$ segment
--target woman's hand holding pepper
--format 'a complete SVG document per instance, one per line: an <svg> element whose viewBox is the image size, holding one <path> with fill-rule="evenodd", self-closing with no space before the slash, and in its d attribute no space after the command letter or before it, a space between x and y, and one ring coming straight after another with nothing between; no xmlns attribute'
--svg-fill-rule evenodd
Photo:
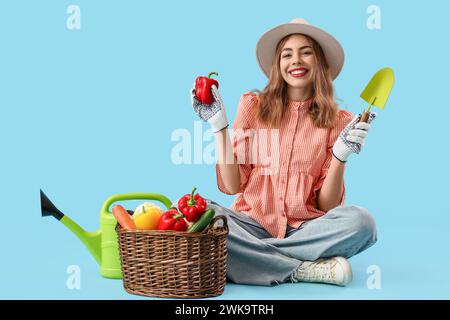
<svg viewBox="0 0 450 320"><path fill-rule="evenodd" d="M371 122L375 119L376 115L374 112L370 112L368 122L360 122L361 114L355 116L352 120L344 129L340 134L335 143L333 147L332 152L335 158L339 160L340 162L345 163L350 155L353 153L359 154L363 145L364 145L367 134L371 127Z"/></svg>
<svg viewBox="0 0 450 320"><path fill-rule="evenodd" d="M197 99L195 89L195 83L194 86L191 90L191 98L192 106L194 110L201 119L209 123L214 133L216 133L229 126L225 110L225 107L221 97L216 86L214 84L211 88L214 100L211 104L203 104Z"/></svg>

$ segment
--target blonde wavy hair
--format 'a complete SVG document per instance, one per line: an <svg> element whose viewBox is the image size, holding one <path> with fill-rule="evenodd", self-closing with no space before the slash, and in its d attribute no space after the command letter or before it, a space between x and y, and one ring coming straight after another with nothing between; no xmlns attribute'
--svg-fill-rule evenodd
<svg viewBox="0 0 450 320"><path fill-rule="evenodd" d="M312 102L310 106L309 113L315 125L321 128L330 128L334 126L337 117L338 107L334 99L334 92L332 80L327 62L320 46L316 41L307 35L301 34L306 37L312 49L316 67L313 71L312 78L313 93ZM273 61L268 84L259 94L259 109L257 117L260 122L274 128L279 128L286 109L288 100L287 93L287 84L282 76L280 66L280 59L283 46L293 34L283 38L277 45L275 57Z"/></svg>

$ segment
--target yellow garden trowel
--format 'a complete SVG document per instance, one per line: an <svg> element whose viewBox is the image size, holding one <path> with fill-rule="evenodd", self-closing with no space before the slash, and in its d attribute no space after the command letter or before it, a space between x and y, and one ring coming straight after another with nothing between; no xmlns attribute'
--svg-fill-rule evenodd
<svg viewBox="0 0 450 320"><path fill-rule="evenodd" d="M360 97L369 103L368 109L364 111L361 116L360 122L367 122L372 104L380 108L384 108L392 88L394 84L394 74L392 68L386 67L376 72L376 73L369 82L361 94Z"/></svg>

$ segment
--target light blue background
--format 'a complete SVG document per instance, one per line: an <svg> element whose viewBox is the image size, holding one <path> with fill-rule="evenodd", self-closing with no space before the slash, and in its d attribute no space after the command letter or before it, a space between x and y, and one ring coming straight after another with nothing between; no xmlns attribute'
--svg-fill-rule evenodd
<svg viewBox="0 0 450 320"><path fill-rule="evenodd" d="M101 278L96 264L78 240L53 218L40 218L39 189L43 189L61 210L89 230L97 229L100 206L112 194L140 191L161 193L173 200L197 186L201 194L228 207L234 199L217 190L214 164L176 165L171 162L172 131L184 127L193 134L196 117L190 106L188 92L196 76L218 70L221 90L230 123L234 118L240 95L253 88L263 89L266 81L255 60L255 45L260 36L268 29L297 17L303 17L333 34L341 41L346 53L345 67L334 85L342 107L357 114L366 106L359 94L373 74L382 67L389 66L395 70L396 83L385 109L379 111L362 153L351 158L346 169L347 204L357 204L371 209L378 225L379 243L352 260L355 280L346 288L315 284L285 284L271 288L228 284L220 299L413 299L450 298L450 274L448 180L448 102L449 47L446 43L449 3L445 1L309 1L88 1L2 1L0 8L0 132L2 151L0 160L1 222L0 299L130 299L141 298L125 293L121 282ZM67 8L72 3L81 8L81 30L66 29ZM381 7L381 30L368 30L366 8L372 4ZM69 290L66 286L68 265L78 265L81 269L81 290ZM372 265L380 266L382 289L367 289L367 268Z"/></svg>

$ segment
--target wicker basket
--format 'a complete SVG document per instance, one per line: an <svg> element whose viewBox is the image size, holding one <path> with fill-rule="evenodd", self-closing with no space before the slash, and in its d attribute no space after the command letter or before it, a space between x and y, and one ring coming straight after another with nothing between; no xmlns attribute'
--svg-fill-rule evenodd
<svg viewBox="0 0 450 320"><path fill-rule="evenodd" d="M124 287L127 292L138 295L169 298L201 298L218 296L223 293L226 279L227 242L228 227L226 217L217 215L202 232L196 233L172 231L144 231L140 230L126 231L117 224L117 231ZM219 220L223 221L222 227L214 224Z"/></svg>

